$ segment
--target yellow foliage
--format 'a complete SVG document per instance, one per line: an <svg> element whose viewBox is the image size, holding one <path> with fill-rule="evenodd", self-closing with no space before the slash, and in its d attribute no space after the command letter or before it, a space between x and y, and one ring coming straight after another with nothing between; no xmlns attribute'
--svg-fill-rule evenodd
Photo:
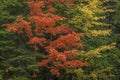
<svg viewBox="0 0 120 80"><path fill-rule="evenodd" d="M86 52L87 51L80 51L80 55L86 57L86 59L89 59L95 57L101 57L101 53L100 55L101 51L103 51L110 50L115 48L116 43L112 43L108 45L101 46L93 50L90 50Z"/></svg>
<svg viewBox="0 0 120 80"><path fill-rule="evenodd" d="M107 75L108 74L104 72L111 72L109 71L113 68L110 67L106 67L108 68L102 69L98 70L100 69L95 69L95 70L91 72L89 76L93 79L91 80L98 80L98 77L103 78L101 79L108 80L110 78L114 77L115 76L111 74Z"/></svg>
<svg viewBox="0 0 120 80"><path fill-rule="evenodd" d="M90 32L89 36L94 36L95 37L103 35L102 36L110 35L111 34L111 30L89 30Z"/></svg>
<svg viewBox="0 0 120 80"><path fill-rule="evenodd" d="M90 72L92 73L88 73L86 74L83 69L79 68L80 69L67 69L68 74L71 73L75 73L78 78L77 80L82 80L80 79L87 80L91 79L94 80L99 80L99 78L103 79L104 80L108 80L109 78L113 78L114 76L114 74L113 76L110 72L112 68L111 67L107 67L102 69L97 69L97 68L92 71ZM108 76L107 72L111 74L109 74Z"/></svg>
<svg viewBox="0 0 120 80"><path fill-rule="evenodd" d="M90 75L93 79L94 80L98 80L97 77L97 75L93 73Z"/></svg>
<svg viewBox="0 0 120 80"><path fill-rule="evenodd" d="M111 34L111 29L107 28L111 25L110 24L104 23L101 21L106 18L104 14L109 12L113 12L113 10L111 9L107 9L107 7L103 7L103 4L108 1L110 0L87 0L87 3L86 4L82 3L80 3L80 4L76 6L75 11L76 12L75 17L70 20L69 23L75 26L75 27L83 32L85 36L90 39L91 37L93 38L101 36L110 36ZM79 52L80 57L85 60L90 62L91 63L95 63L94 60L95 59L101 57L101 53L108 50L114 49L116 44L114 43L110 43L112 44L100 46L94 49L89 50L87 51L83 50ZM81 80L81 74L82 76L83 74L82 79L87 80L91 79L92 77L92 80L98 80L99 77L104 80L108 80L109 77L113 77L113 75L111 74L106 74L106 72L108 72L112 69L109 67L101 69L99 66L98 69L94 69L90 71L89 70L90 74L86 74L80 70L80 73L78 69L78 71L76 71L78 77L80 77L80 80ZM86 0L82 0L82 2L86 1Z"/></svg>
<svg viewBox="0 0 120 80"><path fill-rule="evenodd" d="M106 0L103 1L99 0L88 0L88 4L81 4L77 6L76 5L77 12L82 13L82 14L77 15L69 21L71 22L69 23L73 24L83 31L85 35L89 37L91 36L95 36L95 37L103 35L103 36L108 35L110 35L111 31L112 30L102 30L104 31L100 30L96 30L93 28L97 27L101 27L110 26L110 24L104 23L99 20L104 19L105 19L105 16L103 15L101 15L109 11L110 12L111 12L113 11L109 9L105 9L107 8L102 6L104 2L108 1Z"/></svg>

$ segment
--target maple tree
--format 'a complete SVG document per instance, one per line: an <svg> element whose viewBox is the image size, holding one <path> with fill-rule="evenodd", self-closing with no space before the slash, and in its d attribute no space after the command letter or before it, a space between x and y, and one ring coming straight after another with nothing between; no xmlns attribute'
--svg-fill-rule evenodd
<svg viewBox="0 0 120 80"><path fill-rule="evenodd" d="M31 0L27 1L26 2L26 3L30 9L30 12L27 17L28 17L26 21L22 16L18 16L14 23L12 24L4 24L10 32L12 31L18 33L19 35L23 34L27 37L27 41L26 43L37 52L41 52L42 51L43 54L47 54L47 59L41 60L43 61L38 62L38 65L41 67L45 67L50 69L50 71L53 75L60 76L60 74L59 69L61 68L65 69L66 68L76 68L88 66L88 63L84 61L82 61L75 59L75 55L76 57L78 54L78 49L82 49L84 48L83 44L79 43L79 38L85 36L81 33L78 33L68 26L57 25L57 23L61 21L65 21L67 19L64 17L62 17L56 14L54 14L55 9L52 3L59 3L64 5L65 4L72 4L72 1L68 0ZM41 50L42 48L44 50Z"/></svg>

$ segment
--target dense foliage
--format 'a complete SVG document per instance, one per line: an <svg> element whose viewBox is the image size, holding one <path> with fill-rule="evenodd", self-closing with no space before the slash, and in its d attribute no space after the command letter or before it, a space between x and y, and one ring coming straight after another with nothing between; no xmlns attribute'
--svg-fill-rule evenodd
<svg viewBox="0 0 120 80"><path fill-rule="evenodd" d="M115 1L109 0L11 0L1 0L0 3L0 43L0 80L112 80L120 80L120 50L119 51L120 45L120 41L119 36L120 38L119 26L120 20L119 16L120 2L119 0L113 0Z"/></svg>

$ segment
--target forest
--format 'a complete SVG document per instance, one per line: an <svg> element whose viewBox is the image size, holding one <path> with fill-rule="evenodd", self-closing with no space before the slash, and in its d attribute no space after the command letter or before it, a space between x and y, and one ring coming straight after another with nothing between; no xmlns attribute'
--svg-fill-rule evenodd
<svg viewBox="0 0 120 80"><path fill-rule="evenodd" d="M0 80L120 80L120 0L0 0Z"/></svg>

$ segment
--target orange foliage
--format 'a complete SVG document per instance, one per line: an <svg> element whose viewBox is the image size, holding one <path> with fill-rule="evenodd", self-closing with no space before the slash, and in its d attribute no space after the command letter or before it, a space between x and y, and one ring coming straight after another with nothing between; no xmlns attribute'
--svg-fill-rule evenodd
<svg viewBox="0 0 120 80"><path fill-rule="evenodd" d="M16 33L21 34L25 31L28 37L31 37L32 36L32 32L31 27L29 24L31 23L26 21L25 21L22 16L18 16L14 24L5 24L3 25L8 27L8 31L10 32L11 31L18 32Z"/></svg>
<svg viewBox="0 0 120 80"><path fill-rule="evenodd" d="M77 41L79 40L80 36L82 36L82 34L80 34L73 32L74 33L70 33L66 35L61 36L63 35L61 35L58 39L53 41L54 42L51 42L50 46L52 46L54 48L61 48L68 49L68 48L73 46L74 47L83 48L83 45L78 43Z"/></svg>
<svg viewBox="0 0 120 80"><path fill-rule="evenodd" d="M41 67L45 67L49 68L51 73L54 75L59 76L60 74L59 69L62 68L77 68L81 67L88 66L88 64L87 62L83 62L79 60L74 59L74 57L78 55L77 53L78 53L77 49L81 49L85 47L82 44L78 43L80 37L83 37L83 35L82 33L78 33L71 29L70 27L66 26L56 26L56 22L65 20L65 17L61 17L57 15L53 14L53 13L55 10L53 6L51 4L52 2L63 3L71 3L71 1L69 0L32 0L28 1L30 2L25 2L27 3L29 8L30 8L30 12L28 16L28 20L25 21L23 18L24 17L19 16L16 20L14 24L5 24L6 27L7 25L8 31L18 32L16 33L27 35L25 36L29 39L28 40L27 44L29 45L37 51L41 50L40 49L39 47L43 47L44 48L46 53L48 53L48 58L43 60L37 63ZM42 8L46 8L48 11L48 13L45 13ZM48 33L49 35L51 37L48 37ZM75 50L72 49L74 48Z"/></svg>

